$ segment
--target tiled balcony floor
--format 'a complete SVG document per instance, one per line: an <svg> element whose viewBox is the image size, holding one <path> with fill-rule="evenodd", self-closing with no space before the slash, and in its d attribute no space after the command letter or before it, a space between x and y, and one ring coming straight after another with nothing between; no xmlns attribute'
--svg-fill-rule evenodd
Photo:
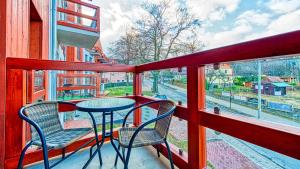
<svg viewBox="0 0 300 169"><path fill-rule="evenodd" d="M138 148L132 149L132 151L129 165L129 169L166 169L170 168L169 161L162 155L158 159L156 151L153 147L146 147L144 148ZM103 166L100 167L99 161L97 156L93 159L88 168L89 169L123 169L123 164L119 158L117 167L114 167L114 162L116 154L111 144L104 144L101 150L103 162ZM54 167L54 169L81 169L89 157L89 149L85 150L77 153L72 156L61 163ZM37 164L26 167L26 169L40 169L44 168L42 162Z"/></svg>

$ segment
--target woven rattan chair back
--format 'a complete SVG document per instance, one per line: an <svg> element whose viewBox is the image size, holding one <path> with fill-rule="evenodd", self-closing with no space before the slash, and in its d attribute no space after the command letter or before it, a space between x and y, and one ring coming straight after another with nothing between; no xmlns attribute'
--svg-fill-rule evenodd
<svg viewBox="0 0 300 169"><path fill-rule="evenodd" d="M156 122L155 126L155 130L164 138L166 138L168 133L169 128L171 121L173 113L161 119ZM158 113L157 116L162 115L171 111L175 106L176 105L172 102L167 100L159 103Z"/></svg>
<svg viewBox="0 0 300 169"><path fill-rule="evenodd" d="M59 131L63 130L63 128L59 120L58 111L58 103L56 102L40 102L42 103L37 103L29 105L24 110L26 116L31 120L38 124L43 131L44 135L46 136ZM33 126L31 126L31 132L32 140L35 140L39 139L39 138L38 134Z"/></svg>

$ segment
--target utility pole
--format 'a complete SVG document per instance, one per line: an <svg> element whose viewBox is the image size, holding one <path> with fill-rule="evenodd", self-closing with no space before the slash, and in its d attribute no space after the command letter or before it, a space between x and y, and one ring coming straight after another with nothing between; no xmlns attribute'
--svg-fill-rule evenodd
<svg viewBox="0 0 300 169"><path fill-rule="evenodd" d="M261 99L262 101L261 96L261 88L262 90L261 81L262 71L261 73L262 69L261 71L261 60L258 60L258 111L257 118L260 119L261 117Z"/></svg>

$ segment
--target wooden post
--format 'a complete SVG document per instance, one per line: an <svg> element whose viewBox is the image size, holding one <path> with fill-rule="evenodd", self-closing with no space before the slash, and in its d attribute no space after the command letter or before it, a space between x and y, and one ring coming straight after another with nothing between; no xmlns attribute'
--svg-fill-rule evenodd
<svg viewBox="0 0 300 169"><path fill-rule="evenodd" d="M189 115L188 122L188 162L189 168L194 169L202 169L206 167L206 135L205 128L199 125L198 120L200 117L198 110L205 109L205 67L188 66L187 69L187 106Z"/></svg>
<svg viewBox="0 0 300 169"><path fill-rule="evenodd" d="M101 79L102 73L98 72L100 73L96 73L96 96L97 98L101 97Z"/></svg>
<svg viewBox="0 0 300 169"><path fill-rule="evenodd" d="M7 103L6 101L6 105L5 130L6 128L5 133L6 151L5 153L6 159L11 158L18 155L22 149L25 142L25 137L23 137L24 132L23 128L24 122L19 118L18 113L19 109L24 105L26 104L26 74L24 70L7 70L7 80L6 97Z"/></svg>
<svg viewBox="0 0 300 169"><path fill-rule="evenodd" d="M0 133L0 168L4 168L5 154L5 116L6 96L6 35L7 37L6 30L6 19L7 15L6 11L7 7L7 3L6 0L2 0L1 2L0 0L0 23L2 23L0 26L0 35L0 79L1 77L0 84Z"/></svg>
<svg viewBox="0 0 300 169"><path fill-rule="evenodd" d="M142 93L142 73L134 73L133 80L133 95L138 96L140 96ZM141 109L139 109L135 111L134 116L134 120L133 124L137 126L141 124L142 120L142 113ZM136 106L138 105L137 103Z"/></svg>
<svg viewBox="0 0 300 169"><path fill-rule="evenodd" d="M96 17L97 19L96 24L97 26L96 31L99 32L100 32L100 7L97 7L96 10Z"/></svg>

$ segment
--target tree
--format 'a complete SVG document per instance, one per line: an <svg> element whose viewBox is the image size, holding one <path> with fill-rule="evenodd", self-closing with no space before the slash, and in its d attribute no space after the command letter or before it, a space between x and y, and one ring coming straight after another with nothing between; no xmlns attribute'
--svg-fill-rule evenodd
<svg viewBox="0 0 300 169"><path fill-rule="evenodd" d="M134 44L129 45L131 48L124 48L121 50L126 50L125 55L128 59L132 59L127 52L131 55L136 55L135 59L134 59L136 63L142 63L158 61L166 59L170 56L170 54L177 56L179 54L183 54L187 52L193 51L194 52L198 50L196 41L193 39L189 43L187 37L191 35L194 31L194 30L200 26L200 21L193 16L189 13L187 8L183 6L178 5L174 8L173 4L171 0L164 0L157 3L146 2L142 6L145 13L138 19L136 23L125 36L120 39L127 39L129 36L134 35ZM158 87L159 75L160 71L152 71L153 83L152 91L155 93L158 93ZM118 45L123 46L125 45L114 44L118 46L112 46L113 50L119 49ZM182 49L183 46L186 46L186 49ZM134 51L129 51L129 49L134 49ZM188 44L192 42L192 46ZM175 9L175 12L170 10ZM181 46L180 44L186 44ZM189 47L189 50L185 50Z"/></svg>
<svg viewBox="0 0 300 169"><path fill-rule="evenodd" d="M125 36L121 36L120 39L119 39L113 43L111 48L109 48L109 52L110 56L111 56L120 63L127 64L127 65L132 64L137 64L136 59L138 57L136 47L135 48L136 42L136 36L133 32L129 31L127 31ZM129 75L130 74L126 73L126 83L128 86L129 82Z"/></svg>

